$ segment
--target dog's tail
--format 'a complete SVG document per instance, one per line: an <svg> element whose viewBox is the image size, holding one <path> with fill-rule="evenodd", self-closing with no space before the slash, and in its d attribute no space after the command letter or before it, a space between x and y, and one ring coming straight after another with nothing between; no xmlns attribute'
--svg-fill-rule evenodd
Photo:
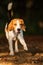
<svg viewBox="0 0 43 65"><path fill-rule="evenodd" d="M8 40L8 23L6 23L5 28L5 34Z"/></svg>

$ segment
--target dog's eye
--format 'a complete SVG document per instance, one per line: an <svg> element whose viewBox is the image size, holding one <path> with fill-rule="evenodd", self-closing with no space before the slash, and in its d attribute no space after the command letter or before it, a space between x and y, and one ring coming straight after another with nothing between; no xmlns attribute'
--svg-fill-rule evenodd
<svg viewBox="0 0 43 65"><path fill-rule="evenodd" d="M13 24L16 26L18 24Z"/></svg>

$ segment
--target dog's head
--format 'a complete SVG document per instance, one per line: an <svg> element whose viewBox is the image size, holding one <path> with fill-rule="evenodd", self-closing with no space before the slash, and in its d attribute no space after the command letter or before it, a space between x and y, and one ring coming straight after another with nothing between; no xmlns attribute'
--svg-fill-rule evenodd
<svg viewBox="0 0 43 65"><path fill-rule="evenodd" d="M24 23L23 19L15 19L11 20L10 24L8 26L8 30L14 30L16 32L20 32L21 30L26 31L25 29L26 27Z"/></svg>

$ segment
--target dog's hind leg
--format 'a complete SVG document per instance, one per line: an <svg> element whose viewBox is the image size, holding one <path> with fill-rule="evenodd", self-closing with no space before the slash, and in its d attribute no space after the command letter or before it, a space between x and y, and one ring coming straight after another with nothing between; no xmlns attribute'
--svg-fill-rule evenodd
<svg viewBox="0 0 43 65"><path fill-rule="evenodd" d="M15 52L16 52L20 51L18 49L18 40L16 40L15 43Z"/></svg>

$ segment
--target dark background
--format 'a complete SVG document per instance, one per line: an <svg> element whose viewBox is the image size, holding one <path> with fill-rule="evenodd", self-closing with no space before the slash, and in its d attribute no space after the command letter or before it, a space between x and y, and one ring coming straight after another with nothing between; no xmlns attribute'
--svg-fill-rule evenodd
<svg viewBox="0 0 43 65"><path fill-rule="evenodd" d="M28 35L43 35L43 0L0 0L0 33L4 33L4 28L7 21L9 23L11 19L16 18L23 18L25 22L27 32L26 30L25 34ZM8 11L7 7L9 2L12 2L13 4L11 11ZM11 12L12 10L14 14L12 15L14 16L11 16ZM9 14L9 15L8 16L8 14Z"/></svg>
<svg viewBox="0 0 43 65"><path fill-rule="evenodd" d="M11 65L43 65L43 0L0 0L0 65L8 65L6 64ZM6 38L4 30L6 22L8 22L9 23L11 19L13 19L14 18L22 18L24 20L26 27L26 32L24 32L24 38L28 47L28 52L24 51L23 46L20 44L18 44L19 51L16 55L15 48L15 43L14 45L13 43L14 54L15 52L14 56L10 56L9 53L9 47L8 40ZM13 4L12 9L8 11L8 5L11 1ZM11 16L11 12L13 12L13 16ZM14 43L14 41L12 42Z"/></svg>

